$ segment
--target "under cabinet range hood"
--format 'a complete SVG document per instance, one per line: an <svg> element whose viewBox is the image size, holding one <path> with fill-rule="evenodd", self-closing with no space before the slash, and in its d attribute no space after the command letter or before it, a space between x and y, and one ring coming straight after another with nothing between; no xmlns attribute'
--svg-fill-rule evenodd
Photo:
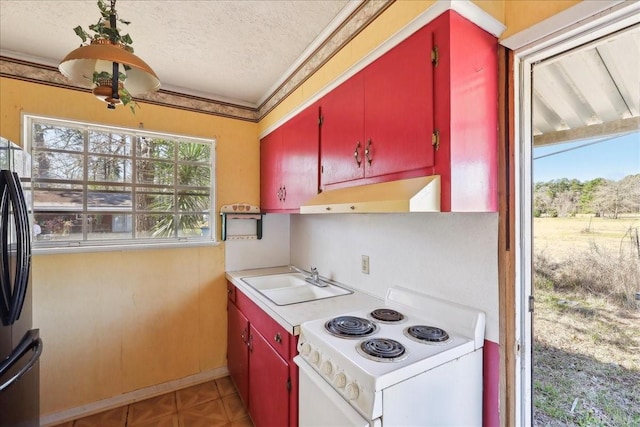
<svg viewBox="0 0 640 427"><path fill-rule="evenodd" d="M305 202L300 209L300 214L341 213L390 213L413 212L440 212L440 175L430 176L357 186L325 191Z"/></svg>

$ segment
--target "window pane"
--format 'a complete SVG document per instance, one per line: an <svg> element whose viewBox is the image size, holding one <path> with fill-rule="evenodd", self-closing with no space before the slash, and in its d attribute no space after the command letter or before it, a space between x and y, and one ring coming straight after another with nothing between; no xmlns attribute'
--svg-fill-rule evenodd
<svg viewBox="0 0 640 427"><path fill-rule="evenodd" d="M208 163L210 159L211 146L207 144L198 143L194 142L179 142L179 151L178 160L181 161L186 160L194 162L199 162Z"/></svg>
<svg viewBox="0 0 640 427"><path fill-rule="evenodd" d="M180 219L178 235L180 237L186 237L205 236L210 235L209 225L208 220L208 215L181 215Z"/></svg>
<svg viewBox="0 0 640 427"><path fill-rule="evenodd" d="M136 195L136 209L140 212L150 211L169 212L173 212L175 204L174 201L175 197L174 194L166 189L142 188L138 187Z"/></svg>
<svg viewBox="0 0 640 427"><path fill-rule="evenodd" d="M132 164L131 160L127 159L102 156L90 156L88 160L88 181L111 182L125 182L130 183L132 178L131 174L132 168Z"/></svg>
<svg viewBox="0 0 640 427"><path fill-rule="evenodd" d="M94 131L89 131L89 153L106 154L125 156L131 156L132 136L124 134L104 132Z"/></svg>
<svg viewBox="0 0 640 427"><path fill-rule="evenodd" d="M178 184L184 186L208 187L210 183L210 167L206 166L184 165L178 165Z"/></svg>
<svg viewBox="0 0 640 427"><path fill-rule="evenodd" d="M176 215L170 214L143 214L136 217L136 237L143 238L168 238L176 236L176 220L175 222Z"/></svg>
<svg viewBox="0 0 640 427"><path fill-rule="evenodd" d="M110 190L98 186L87 191L87 209L92 210L98 209L101 210L131 210L132 206L132 196L130 187L124 187L118 190Z"/></svg>
<svg viewBox="0 0 640 427"><path fill-rule="evenodd" d="M88 240L128 239L133 237L132 215L124 214L96 213L88 215Z"/></svg>
<svg viewBox="0 0 640 427"><path fill-rule="evenodd" d="M174 185L174 164L171 162L166 162L142 160L137 160L137 182L141 184Z"/></svg>
<svg viewBox="0 0 640 427"><path fill-rule="evenodd" d="M175 142L170 140L149 138L147 137L141 137L138 139L136 156L145 158L175 160Z"/></svg>
<svg viewBox="0 0 640 427"><path fill-rule="evenodd" d="M82 181L84 172L83 165L84 160L82 154L75 154L60 152L41 151L34 154L32 166L32 178L55 179L65 180Z"/></svg>
<svg viewBox="0 0 640 427"><path fill-rule="evenodd" d="M59 240L69 241L72 240L82 240L82 215L76 214L67 214L44 212L34 212L34 223L40 227L39 234L36 226L36 241Z"/></svg>
<svg viewBox="0 0 640 427"><path fill-rule="evenodd" d="M68 188L43 188L41 187L33 189L33 205L34 210L42 211L51 210L59 210L69 211L71 210L81 212L83 205L83 194L82 190L75 189L66 187ZM58 184L58 186L63 186L62 184ZM43 184L36 184L39 186Z"/></svg>
<svg viewBox="0 0 640 427"><path fill-rule="evenodd" d="M84 138L82 129L71 127L66 127L59 125L54 125L39 123L35 123L32 129L32 143L34 149L50 149L72 151L83 151L84 147Z"/></svg>
<svg viewBox="0 0 640 427"><path fill-rule="evenodd" d="M178 202L178 209L180 212L193 213L201 212L209 210L210 198L208 194L204 194L195 192L190 192L188 193L179 193L177 198Z"/></svg>

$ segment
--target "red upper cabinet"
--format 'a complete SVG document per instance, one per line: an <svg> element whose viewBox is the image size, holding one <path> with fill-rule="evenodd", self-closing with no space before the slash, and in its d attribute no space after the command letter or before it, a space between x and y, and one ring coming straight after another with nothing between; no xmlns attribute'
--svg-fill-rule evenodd
<svg viewBox="0 0 640 427"><path fill-rule="evenodd" d="M321 101L322 120L321 135L321 181L323 187L363 178L375 179L380 177L399 178L398 174L415 171L402 177L427 175L434 163L434 157L431 136L433 125L433 71L431 61L431 30L423 28L328 94Z"/></svg>
<svg viewBox="0 0 640 427"><path fill-rule="evenodd" d="M282 129L278 128L261 140L260 147L260 157L261 167L260 174L261 196L261 210L266 211L278 210L282 208L282 163L284 155L282 144Z"/></svg>
<svg viewBox="0 0 640 427"><path fill-rule="evenodd" d="M495 37L453 11L449 11L440 16L428 26L433 29L434 43L438 48L438 64L434 69L434 80L436 93L435 128L440 136L439 148L436 152L435 173L441 176L441 211L469 211L494 212L498 210L497 168L498 148L498 43Z"/></svg>
<svg viewBox="0 0 640 427"><path fill-rule="evenodd" d="M432 146L431 135L433 128L433 69L431 59L432 34L429 28L423 28L367 67L365 71L365 109L364 122L366 175L370 177L387 175L399 172L431 168L434 164L434 150Z"/></svg>
<svg viewBox="0 0 640 427"><path fill-rule="evenodd" d="M324 97L321 101L321 115L322 119L321 132L321 181L323 186L361 178L365 177L364 148L364 75L362 71L339 86Z"/></svg>
<svg viewBox="0 0 640 427"><path fill-rule="evenodd" d="M261 144L261 209L268 212L296 212L303 202L317 194L318 190L319 122L319 107L315 105L308 108L262 139Z"/></svg>

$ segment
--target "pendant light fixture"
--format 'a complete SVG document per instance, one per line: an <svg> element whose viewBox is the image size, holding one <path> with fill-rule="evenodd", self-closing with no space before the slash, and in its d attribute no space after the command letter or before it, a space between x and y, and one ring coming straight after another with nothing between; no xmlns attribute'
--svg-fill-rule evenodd
<svg viewBox="0 0 640 427"><path fill-rule="evenodd" d="M119 19L115 8L116 0L110 0L110 9L106 5L104 0L97 0L101 15L97 24L90 25L89 28L94 34L87 33L79 26L74 29L75 33L86 43L89 39L89 44L85 44L69 53L62 61L59 66L61 73L74 82L84 87L91 88L94 95L99 99L107 103L108 109L115 109L117 105L133 102L132 97L155 91L160 88L160 82L154 71L141 59L133 54L132 41L128 34L121 35L117 27L117 22L127 25L129 22ZM135 102L130 107L134 111Z"/></svg>

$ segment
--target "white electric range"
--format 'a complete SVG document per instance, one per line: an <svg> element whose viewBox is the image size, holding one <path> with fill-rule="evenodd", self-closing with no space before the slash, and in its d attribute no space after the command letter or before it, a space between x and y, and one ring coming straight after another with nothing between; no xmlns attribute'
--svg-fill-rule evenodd
<svg viewBox="0 0 640 427"><path fill-rule="evenodd" d="M481 311L403 288L395 287L389 289L383 304L333 317L306 322L301 325L298 346L299 355L294 359L300 369L299 390L299 426L403 426L482 425L482 350L484 339L485 317Z"/></svg>

